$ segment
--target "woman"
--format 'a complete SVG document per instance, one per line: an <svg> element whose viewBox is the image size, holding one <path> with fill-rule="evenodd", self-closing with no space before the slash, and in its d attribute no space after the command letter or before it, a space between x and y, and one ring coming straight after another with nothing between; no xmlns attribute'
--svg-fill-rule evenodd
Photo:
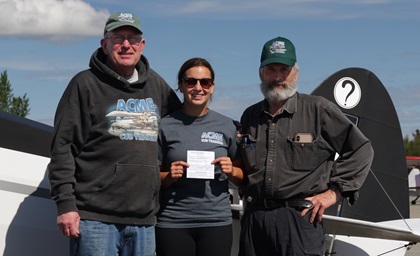
<svg viewBox="0 0 420 256"><path fill-rule="evenodd" d="M161 130L159 136L162 190L161 188L161 206L158 216L158 222L156 230L157 256L215 256L230 255L232 240L232 221L228 188L229 181L236 185L240 185L243 177L242 170L238 167L240 162L233 164L231 159L235 159L237 149L236 140L236 129L233 120L209 109L208 104L214 91L214 72L211 66L204 58L193 58L185 62L181 67L178 73L178 88L184 96L184 102L181 108L161 120ZM212 160L207 161L200 157L205 154L212 154L214 153ZM210 164L211 172L205 170Z"/></svg>

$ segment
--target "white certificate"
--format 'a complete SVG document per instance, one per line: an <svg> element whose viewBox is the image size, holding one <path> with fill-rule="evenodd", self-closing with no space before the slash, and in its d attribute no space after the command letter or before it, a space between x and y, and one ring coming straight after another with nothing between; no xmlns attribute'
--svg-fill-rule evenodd
<svg viewBox="0 0 420 256"><path fill-rule="evenodd" d="M209 151L195 151L187 150L187 161L189 165L187 169L186 178L208 179L214 179L214 165L210 163L215 159L215 152Z"/></svg>

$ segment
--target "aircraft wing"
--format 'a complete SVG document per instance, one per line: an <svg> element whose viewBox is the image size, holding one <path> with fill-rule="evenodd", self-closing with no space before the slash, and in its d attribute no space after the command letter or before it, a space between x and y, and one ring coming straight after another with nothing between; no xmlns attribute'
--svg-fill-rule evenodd
<svg viewBox="0 0 420 256"><path fill-rule="evenodd" d="M404 241L415 242L420 242L420 219L410 219L390 221L380 222L372 222L328 215L323 215L324 233L335 235L353 236L362 237L384 239Z"/></svg>

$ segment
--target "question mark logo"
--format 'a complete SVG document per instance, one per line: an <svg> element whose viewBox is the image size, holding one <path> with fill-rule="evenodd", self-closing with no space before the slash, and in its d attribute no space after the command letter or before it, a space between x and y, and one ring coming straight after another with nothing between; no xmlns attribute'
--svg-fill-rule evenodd
<svg viewBox="0 0 420 256"><path fill-rule="evenodd" d="M346 84L350 84L351 88L351 89L347 95L345 99L345 102L344 104L346 107L346 103L349 96L354 92L355 88L355 84L350 80L345 80L344 82L343 80L342 87L344 88L348 85Z"/></svg>
<svg viewBox="0 0 420 256"><path fill-rule="evenodd" d="M349 109L353 108L360 102L361 94L361 90L359 85L356 80L350 77L343 77L337 82L334 88L334 97L336 101L339 106L345 109Z"/></svg>

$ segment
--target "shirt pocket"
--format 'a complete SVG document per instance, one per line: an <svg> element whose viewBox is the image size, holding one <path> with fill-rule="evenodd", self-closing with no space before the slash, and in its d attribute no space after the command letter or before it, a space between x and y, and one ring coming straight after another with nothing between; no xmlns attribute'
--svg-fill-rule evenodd
<svg viewBox="0 0 420 256"><path fill-rule="evenodd" d="M288 161L290 166L293 170L302 171L310 171L314 169L316 163L317 143L317 139L310 142L295 142L292 137L287 139L290 150L288 156Z"/></svg>
<svg viewBox="0 0 420 256"><path fill-rule="evenodd" d="M242 161L244 162L246 170L248 170L257 169L257 165L256 146L256 140L252 135L248 134L243 134L239 140L239 146L242 157Z"/></svg>

